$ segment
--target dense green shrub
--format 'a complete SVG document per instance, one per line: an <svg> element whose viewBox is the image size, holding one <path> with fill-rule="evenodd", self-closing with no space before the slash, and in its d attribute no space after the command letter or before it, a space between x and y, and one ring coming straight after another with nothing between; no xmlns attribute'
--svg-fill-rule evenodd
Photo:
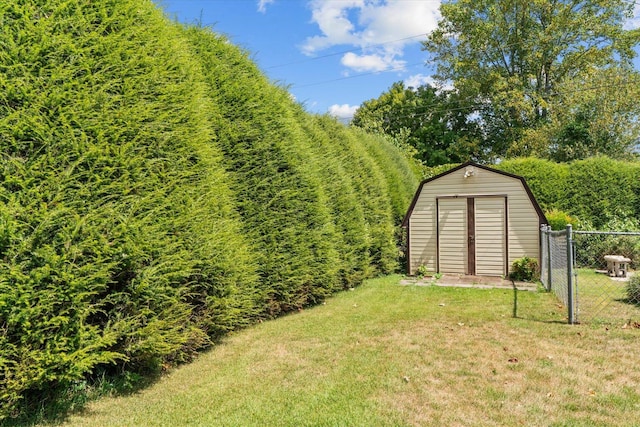
<svg viewBox="0 0 640 427"><path fill-rule="evenodd" d="M186 28L170 21L148 0L89 2L78 0L0 2L0 325L0 420L19 411L30 412L55 397L55 390L69 390L99 374L134 378L186 360L227 332L262 318L317 303L336 290L357 285L375 273L392 271L398 263L396 224L409 203L416 180L406 159L387 141L348 129L329 117L310 116L281 88L270 83L243 52L206 28Z"/></svg>
<svg viewBox="0 0 640 427"><path fill-rule="evenodd" d="M353 183L353 171L349 171L343 160L342 147L334 142L340 139L342 126L335 123L335 119L325 116L307 116L299 109L299 119L307 136L312 139L312 148L315 152L316 156L321 162L319 170L323 187L327 189L332 215L339 240L337 244L341 260L340 275L343 287L347 288L357 285L365 278L371 276L374 269L372 265L370 226L367 221L362 203Z"/></svg>
<svg viewBox="0 0 640 427"><path fill-rule="evenodd" d="M569 163L555 163L545 160L532 158L505 160L495 167L501 170L523 176L541 207L546 211L559 210L580 220L576 228L606 230L616 221L626 221L640 218L640 162L631 162L615 160L602 157L596 157Z"/></svg>
<svg viewBox="0 0 640 427"><path fill-rule="evenodd" d="M588 220L597 229L601 229L608 222L615 219L637 218L640 213L636 210L640 193L637 193L638 169L633 163L618 161L603 157L598 157L574 162L570 164L570 171L565 188L565 196L562 200L560 208L582 219Z"/></svg>
<svg viewBox="0 0 640 427"><path fill-rule="evenodd" d="M213 103L221 108L211 112L210 120L215 128L215 143L221 147L228 170L232 172L233 180L232 186L238 198L238 206L250 236L260 254L258 260L261 286L267 295L270 316L319 302L339 286L339 258L335 248L337 237L327 201L327 195L322 188L308 141L299 129L299 123L291 117L292 101L285 90L271 85L244 53L207 29L193 27L185 31L196 55L200 57L208 86L207 92Z"/></svg>
<svg viewBox="0 0 640 427"><path fill-rule="evenodd" d="M578 224L578 220L565 212L555 209L554 209L545 213L548 223L552 230L564 230L567 225L571 224L572 226L577 228Z"/></svg>
<svg viewBox="0 0 640 427"><path fill-rule="evenodd" d="M640 274L634 274L630 279L627 284L626 288L627 300L631 303L636 304L640 304Z"/></svg>
<svg viewBox="0 0 640 427"><path fill-rule="evenodd" d="M357 128L350 128L354 133L359 136L367 151L381 170L385 179L386 185L392 205L392 210L395 224L400 225L405 215L408 208L408 203L413 197L418 186L418 181L411 165L402 152L387 142L384 138L377 136L369 135Z"/></svg>
<svg viewBox="0 0 640 427"><path fill-rule="evenodd" d="M524 281L529 282L534 281L539 279L540 272L538 263L536 259L531 258L527 257L523 257L513 261L509 275L512 280L519 281Z"/></svg>
<svg viewBox="0 0 640 427"><path fill-rule="evenodd" d="M183 53L188 50L173 27L150 3L135 1L83 2L77 1L1 2L0 65L0 197L2 254L0 269L0 419L13 410L25 394L78 381L100 366L109 367L115 362L135 371L158 370L164 362L185 360L217 334L249 322L256 315L257 296L254 257L240 233L240 224L219 153L207 144L212 131L201 110L204 99L197 63Z"/></svg>
<svg viewBox="0 0 640 427"><path fill-rule="evenodd" d="M339 143L336 148L341 159L350 175L352 184L363 210L364 218L369 233L369 254L371 258L371 264L375 272L386 273L393 271L398 267L398 252L394 234L397 229L394 225L393 207L391 202L390 193L399 189L390 188L382 168L368 152L364 144L367 138L365 134L345 128L334 121L326 121L321 122L326 131L334 135Z"/></svg>
<svg viewBox="0 0 640 427"><path fill-rule="evenodd" d="M544 211L551 211L555 209L561 209L567 196L566 182L569 175L569 165L536 158L520 158L506 160L495 166L500 170L518 175L524 177L527 183L539 204ZM573 213L569 209L568 212Z"/></svg>

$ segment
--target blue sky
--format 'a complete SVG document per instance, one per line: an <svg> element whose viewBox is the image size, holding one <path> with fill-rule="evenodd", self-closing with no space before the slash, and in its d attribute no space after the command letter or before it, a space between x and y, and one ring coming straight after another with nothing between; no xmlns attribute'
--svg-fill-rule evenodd
<svg viewBox="0 0 640 427"><path fill-rule="evenodd" d="M154 0L173 18L186 23L199 22L228 37L233 43L249 52L251 57L272 81L287 86L294 97L311 112L328 113L347 121L363 101L378 97L395 82L403 80L408 87L432 82L430 77L434 69L428 65L428 54L421 50L421 42L436 25L439 15L440 0ZM633 27L640 26L640 6L636 5L635 19L627 24Z"/></svg>

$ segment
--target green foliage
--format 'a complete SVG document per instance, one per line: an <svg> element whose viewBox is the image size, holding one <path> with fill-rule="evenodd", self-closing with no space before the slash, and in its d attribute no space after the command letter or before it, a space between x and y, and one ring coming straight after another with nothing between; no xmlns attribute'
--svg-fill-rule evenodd
<svg viewBox="0 0 640 427"><path fill-rule="evenodd" d="M425 167L423 171L423 178L426 179L431 178L446 172L453 168L457 166L459 166L459 164L445 164L443 165L436 166L430 167Z"/></svg>
<svg viewBox="0 0 640 427"><path fill-rule="evenodd" d="M53 1L45 7L33 2L3 3L0 7L3 22L0 79L0 150L3 159L0 174L1 247L0 335L0 418L14 409L25 393L74 383L101 365L123 364L128 370L157 371L163 363L187 360L219 333L247 323L256 313L255 268L252 254L240 233L240 225L219 153L207 144L212 130L201 113L204 97L196 63L182 53L187 50L178 33L152 5L133 1L92 3ZM29 43L14 42L28 35Z"/></svg>
<svg viewBox="0 0 640 427"><path fill-rule="evenodd" d="M457 91L440 89L428 85L405 88L403 82L396 82L378 98L364 102L356 112L352 121L352 125L371 132L400 140L411 147L415 157L427 166L432 166L481 158L483 150L480 126L476 121L469 119L474 110L474 106L466 104Z"/></svg>
<svg viewBox="0 0 640 427"><path fill-rule="evenodd" d="M511 270L509 276L512 280L519 281L531 282L539 279L539 273L540 275L539 266L537 260L532 258L527 257L523 257L516 260L512 263Z"/></svg>
<svg viewBox="0 0 640 427"><path fill-rule="evenodd" d="M575 228L578 224L577 219L562 211L554 209L545 213L548 223L552 230L565 230L566 226L570 224Z"/></svg>
<svg viewBox="0 0 640 427"><path fill-rule="evenodd" d="M333 121L333 130L338 137L340 154L351 176L351 180L363 210L369 237L369 254L371 258L371 263L375 273L390 273L398 268L398 251L395 238L395 233L394 214L391 193L402 190L391 187L382 167L370 153L367 146L371 136L357 131L352 131L343 127L336 127L337 123ZM384 144L386 140L376 139L375 143ZM410 201L410 197L405 200L407 209ZM325 121L324 125L329 126L331 122Z"/></svg>
<svg viewBox="0 0 640 427"><path fill-rule="evenodd" d="M640 174L640 163L616 160L604 157L596 157L569 163L554 163L547 160L531 158L507 160L496 165L498 169L519 175L524 177L541 207L546 211L561 211L573 218L579 218L579 224L571 224L581 229L612 230L620 231L634 226L626 223L637 224L637 219L640 215L640 182L637 178Z"/></svg>
<svg viewBox="0 0 640 427"><path fill-rule="evenodd" d="M432 272L429 269L426 265L422 264L416 269L416 275L420 277L423 277L430 276Z"/></svg>
<svg viewBox="0 0 640 427"><path fill-rule="evenodd" d="M460 0L443 3L440 9L442 20L424 43L424 49L430 52L437 67L437 79L443 82L453 82L460 95L476 105L492 156L496 158L539 154L535 148L521 143L522 138L536 145L540 139L527 137L528 133L557 120L556 133L546 141L560 158L573 159L584 157L583 148L587 148L590 155L608 153L601 149L618 138L607 138L603 146L597 137L591 141L583 141L582 136L598 134L596 129L611 130L615 127L614 121L605 126L596 125L600 118L588 104L592 98L597 103L602 97L612 102L600 106L613 113L606 115L633 126L637 119L637 107L632 93L620 90L621 84L594 84L592 79L583 77L595 69L629 69L635 54L633 50L640 40L640 33L636 30L625 30L624 25L627 17L632 15L634 4L620 0L586 0L571 2L508 0L489 1ZM576 113L586 113L588 124L570 115ZM562 111L573 112L562 116ZM584 90L590 87L589 96Z"/></svg>
<svg viewBox="0 0 640 427"><path fill-rule="evenodd" d="M589 222L597 229L602 229L604 225L615 219L638 218L640 213L637 209L640 195L638 191L638 173L639 169L637 164L617 161L604 157L597 157L571 163L569 175L565 186L566 196L560 208Z"/></svg>
<svg viewBox="0 0 640 427"><path fill-rule="evenodd" d="M640 136L640 124L636 118L640 112L640 106L636 101L640 95L640 73L633 69L612 66L607 68L591 67L568 79L556 88L555 113L538 128L528 130L523 138L509 149L509 155L533 155L563 162L583 159L593 156L606 156L618 159L630 159L636 157L635 147ZM607 88L617 89L612 91Z"/></svg>
<svg viewBox="0 0 640 427"><path fill-rule="evenodd" d="M561 163L555 163L550 161L532 157L506 160L494 166L498 169L524 177L533 194L543 210L548 211L556 209L561 209L564 205L563 201L567 197L566 184L570 169L570 165Z"/></svg>
<svg viewBox="0 0 640 427"><path fill-rule="evenodd" d="M640 304L640 275L634 274L627 283L626 288L627 298L630 303L636 304Z"/></svg>
<svg viewBox="0 0 640 427"><path fill-rule="evenodd" d="M414 191L417 179L408 160L388 141L343 126L328 117L310 116L284 90L270 83L244 53L206 28L186 28L170 21L147 0L91 2L76 0L0 2L0 327L0 419L38 412L39 407L81 389L100 374L110 378L135 378L159 371L166 365L188 361L200 350L230 331L263 318L315 304L336 290L355 286L376 273L393 271L398 263L397 225Z"/></svg>
<svg viewBox="0 0 640 427"><path fill-rule="evenodd" d="M234 47L223 43L219 37L205 29L192 28L185 31L197 55L201 57L207 83L207 93L215 105L232 105L237 107L212 112L210 119L216 128L217 143L222 149L228 169L233 175L232 188L238 196L238 206L251 238L259 252L258 260L261 285L267 296L270 316L300 308L320 301L338 287L339 258L335 246L337 235L327 204L327 195L322 187L317 171L317 164L309 150L309 143L293 116L293 104L285 91L270 85L254 64Z"/></svg>

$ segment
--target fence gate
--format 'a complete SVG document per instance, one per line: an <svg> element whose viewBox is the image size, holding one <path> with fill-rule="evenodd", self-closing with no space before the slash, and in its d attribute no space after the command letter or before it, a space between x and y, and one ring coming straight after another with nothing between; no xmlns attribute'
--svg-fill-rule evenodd
<svg viewBox="0 0 640 427"><path fill-rule="evenodd" d="M541 264L541 279L547 290L553 292L567 308L568 323L608 324L613 325L640 327L640 289L630 288L631 279L640 264L640 232L620 232L574 231L569 224L566 229L561 231L552 231L545 225L541 230L542 255Z"/></svg>

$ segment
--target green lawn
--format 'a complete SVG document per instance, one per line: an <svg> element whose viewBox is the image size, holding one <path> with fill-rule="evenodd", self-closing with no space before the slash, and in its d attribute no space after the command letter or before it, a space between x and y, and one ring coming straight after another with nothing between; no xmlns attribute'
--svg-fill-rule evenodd
<svg viewBox="0 0 640 427"><path fill-rule="evenodd" d="M630 304L627 300L626 286L628 282L612 279L607 274L596 273L595 269L581 268L577 270L577 293L578 321L593 324L607 324L618 326L635 322L640 322L640 307L636 304Z"/></svg>
<svg viewBox="0 0 640 427"><path fill-rule="evenodd" d="M68 418L65 426L487 426L524 425L531 426L637 426L640 415L638 329L611 328L566 324L565 310L550 293L518 292L518 318L512 318L514 295L512 290L489 290L435 287L399 286L399 275L370 281L355 290L342 293L328 300L324 305L261 324L236 333L189 365L173 370L151 386L131 396L103 398Z"/></svg>

